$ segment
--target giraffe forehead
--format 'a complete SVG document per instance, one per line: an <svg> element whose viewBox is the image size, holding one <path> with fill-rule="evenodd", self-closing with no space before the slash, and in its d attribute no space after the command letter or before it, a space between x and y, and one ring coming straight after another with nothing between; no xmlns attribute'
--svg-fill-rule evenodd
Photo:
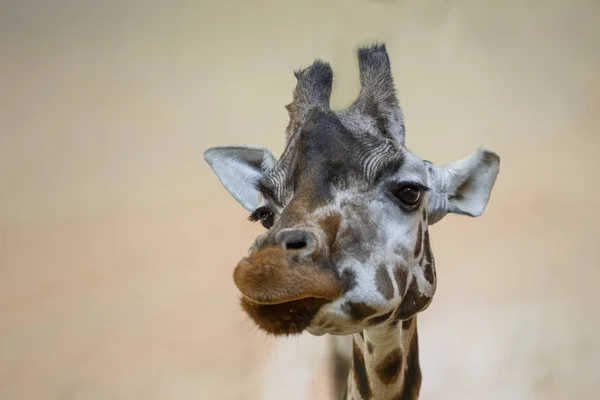
<svg viewBox="0 0 600 400"><path fill-rule="evenodd" d="M352 188L366 190L383 178L399 171L403 167L406 151L403 147L399 147L386 138L379 137L367 132L356 132L349 129L335 113L315 112L306 125L290 139L282 156L277 164L261 181L261 186L270 188L268 197L281 204L289 201L294 194L299 191L309 195L332 198L331 190Z"/></svg>

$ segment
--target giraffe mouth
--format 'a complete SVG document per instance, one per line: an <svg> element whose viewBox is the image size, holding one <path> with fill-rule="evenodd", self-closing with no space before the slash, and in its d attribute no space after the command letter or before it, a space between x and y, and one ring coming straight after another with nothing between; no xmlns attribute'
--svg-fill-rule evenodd
<svg viewBox="0 0 600 400"><path fill-rule="evenodd" d="M258 303L242 295L240 303L243 309L260 328L268 333L276 335L287 335L298 334L304 331L310 324L312 320L322 306L331 301L323 298L310 297L306 297L293 300L267 304L262 303Z"/></svg>
<svg viewBox="0 0 600 400"><path fill-rule="evenodd" d="M262 305L275 305L308 299L323 299L331 301L339 297L342 291L342 285L331 268L303 262L287 255L281 251L281 248L273 246L259 251L241 260L235 269L233 275L234 282L244 297L250 302Z"/></svg>
<svg viewBox="0 0 600 400"><path fill-rule="evenodd" d="M275 299L265 299L261 300L255 299L246 295L242 293L242 298L247 301L256 305L271 306L289 304L295 304L303 300L307 300L312 299L317 300L321 299L327 302L331 300L324 297L318 296L310 296L310 295L290 297Z"/></svg>
<svg viewBox="0 0 600 400"><path fill-rule="evenodd" d="M335 274L333 269L325 265L319 265L312 261L291 256L283 251L280 246L271 246L255 252L240 261L234 271L233 276L234 282L242 294L241 305L243 309L262 330L275 335L296 334L306 329L322 306L338 298L343 290L341 282Z"/></svg>

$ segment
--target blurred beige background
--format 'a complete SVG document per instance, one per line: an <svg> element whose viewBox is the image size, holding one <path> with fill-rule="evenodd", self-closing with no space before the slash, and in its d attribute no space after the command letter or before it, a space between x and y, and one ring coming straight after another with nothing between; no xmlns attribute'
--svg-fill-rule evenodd
<svg viewBox="0 0 600 400"><path fill-rule="evenodd" d="M226 192L201 157L206 146L243 143L268 145L277 155L282 151L288 104L295 82L292 72L319 57L331 61L336 75L332 105L347 106L358 92L357 45L386 41L407 123L407 146L421 157L442 163L465 156L482 144L502 155L501 172L485 215L479 219L451 216L433 228L432 239L438 267L439 287L433 304L420 319L423 399L600 399L600 312L598 242L600 238L600 158L600 6L597 1L451 0L414 1L320 0L286 1L2 1L0 7L0 399L148 399L277 399L277 392L327 399L325 338L274 339L257 332L239 309L231 271L261 228L246 221L246 213Z"/></svg>

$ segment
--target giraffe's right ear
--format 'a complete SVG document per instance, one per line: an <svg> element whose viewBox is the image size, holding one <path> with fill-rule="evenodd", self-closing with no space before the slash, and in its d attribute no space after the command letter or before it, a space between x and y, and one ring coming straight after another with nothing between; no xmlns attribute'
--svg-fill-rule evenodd
<svg viewBox="0 0 600 400"><path fill-rule="evenodd" d="M254 211L260 204L261 196L255 185L258 180L264 175L265 171L273 167L276 163L276 159L268 149L260 146L244 145L238 146L226 146L214 147L207 149L204 153L204 158L211 167L220 181L230 194L248 211Z"/></svg>
<svg viewBox="0 0 600 400"><path fill-rule="evenodd" d="M428 220L430 225L436 223L448 213L461 214L476 217L482 214L488 202L500 168L500 158L496 153L479 147L475 152L465 158L440 166L428 162L427 171L429 184L432 189L428 196Z"/></svg>

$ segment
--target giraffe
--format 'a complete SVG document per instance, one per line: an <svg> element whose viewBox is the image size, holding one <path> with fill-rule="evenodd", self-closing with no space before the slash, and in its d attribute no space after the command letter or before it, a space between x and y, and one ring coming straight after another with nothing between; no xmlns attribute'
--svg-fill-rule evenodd
<svg viewBox="0 0 600 400"><path fill-rule="evenodd" d="M240 292L240 306L261 330L272 335L295 335L304 332L318 336L326 334L352 337L352 352L342 399L418 399L421 385L417 324L417 315L431 304L437 285L435 262L430 242L429 227L449 213L478 217L486 207L499 171L500 157L481 146L464 158L442 165L421 159L406 148L404 118L397 96L385 43L375 43L358 49L361 90L355 101L345 110L332 110L329 104L334 74L329 63L317 59L308 67L295 72L297 83L291 104L286 106L290 117L286 132L286 147L278 160L267 148L255 145L213 146L204 152L204 157L224 187L250 213L249 220L260 222L266 231L257 237L233 271L233 280Z"/></svg>

